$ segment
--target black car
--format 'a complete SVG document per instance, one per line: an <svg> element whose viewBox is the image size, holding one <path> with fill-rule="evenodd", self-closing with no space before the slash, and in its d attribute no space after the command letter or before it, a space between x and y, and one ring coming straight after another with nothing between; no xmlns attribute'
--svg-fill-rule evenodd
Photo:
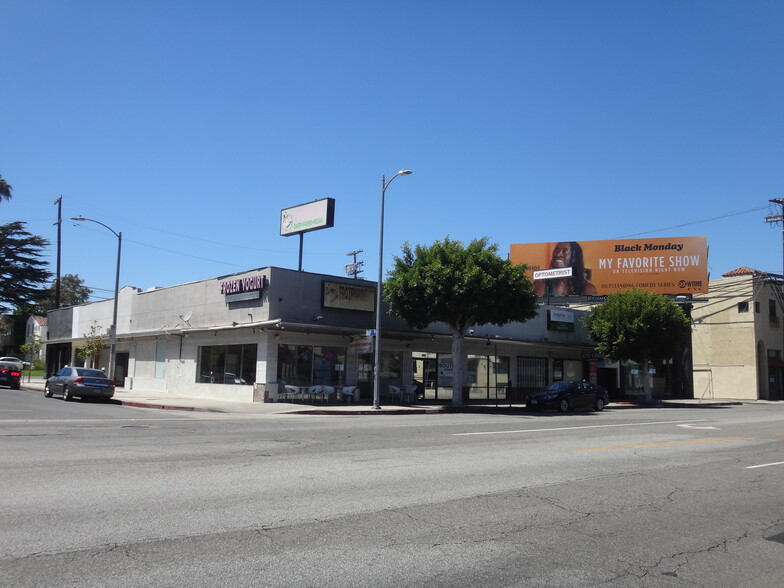
<svg viewBox="0 0 784 588"><path fill-rule="evenodd" d="M608 402L608 394L606 390L595 384L585 381L559 381L551 384L546 388L538 392L528 395L526 405L529 410L536 410L551 408L564 412L576 409L582 409L602 411Z"/></svg>
<svg viewBox="0 0 784 588"><path fill-rule="evenodd" d="M21 383L21 370L13 363L8 363L2 362L0 365L0 386L8 386L13 389L17 390L20 389Z"/></svg>
<svg viewBox="0 0 784 588"><path fill-rule="evenodd" d="M83 398L90 397L108 401L115 393L115 383L101 370L82 367L64 367L46 381L44 391L45 397L50 397L54 394L62 395L63 399L67 401L75 397Z"/></svg>

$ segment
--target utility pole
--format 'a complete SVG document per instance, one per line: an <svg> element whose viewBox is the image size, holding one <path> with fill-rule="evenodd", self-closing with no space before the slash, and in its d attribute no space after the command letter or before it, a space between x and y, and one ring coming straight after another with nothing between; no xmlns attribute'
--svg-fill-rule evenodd
<svg viewBox="0 0 784 588"><path fill-rule="evenodd" d="M765 222L769 224L773 224L782 223L782 256L783 270L784 268L784 199L780 198L776 198L774 199L770 199L769 202L781 206L781 211L779 214L767 216L765 218ZM784 271L782 271L782 275L784 276Z"/></svg>
<svg viewBox="0 0 784 588"><path fill-rule="evenodd" d="M54 308L59 310L61 303L61 291L60 287L61 269L61 234L62 220L61 216L62 208L62 196L59 196L54 202L58 207L58 212L57 221L54 223L57 227L57 244L56 267L55 294Z"/></svg>
<svg viewBox="0 0 784 588"><path fill-rule="evenodd" d="M355 279L358 279L358 274L363 273L362 265L364 265L364 261L357 261L357 255L364 252L362 250L358 250L347 253L348 256L353 256L353 263L346 265L345 269L347 274Z"/></svg>

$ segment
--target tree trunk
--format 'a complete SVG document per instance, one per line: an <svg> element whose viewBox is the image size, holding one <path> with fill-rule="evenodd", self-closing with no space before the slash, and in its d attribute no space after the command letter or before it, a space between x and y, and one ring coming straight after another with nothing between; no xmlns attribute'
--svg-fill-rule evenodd
<svg viewBox="0 0 784 588"><path fill-rule="evenodd" d="M453 329L452 350L453 375L452 382L453 391L452 396L452 407L463 407L463 395L462 391L465 380L465 370L464 368L465 360L463 356L463 349L464 333L458 330Z"/></svg>
<svg viewBox="0 0 784 588"><path fill-rule="evenodd" d="M652 389L650 381L649 364L648 360L643 360L640 365L641 365L641 371L643 383L643 387L645 395L645 400L648 404L652 402Z"/></svg>

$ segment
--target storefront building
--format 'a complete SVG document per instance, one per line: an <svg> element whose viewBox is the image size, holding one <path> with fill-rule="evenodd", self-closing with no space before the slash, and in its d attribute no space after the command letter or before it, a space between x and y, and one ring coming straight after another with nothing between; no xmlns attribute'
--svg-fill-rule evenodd
<svg viewBox="0 0 784 588"><path fill-rule="evenodd" d="M119 293L116 338L110 333L113 299L52 311L48 315L47 372L51 374L64 365L81 365L77 352L92 327L107 334L107 345L97 367L110 368L119 387L246 401L276 400L285 385L304 390L310 385L357 386L356 400L371 402L373 382L375 282L269 267L241 273L147 291L125 286ZM542 305L537 316L526 322L474 327L466 336L468 382L463 397L484 402L521 400L524 394L559 379L589 379L616 390L621 382L616 368L603 366L581 321L586 312ZM446 325L436 323L424 330L410 330L404 322L386 314L382 315L381 396L384 401L389 385L401 387L416 382L419 397L429 401L449 401L452 396L451 335Z"/></svg>

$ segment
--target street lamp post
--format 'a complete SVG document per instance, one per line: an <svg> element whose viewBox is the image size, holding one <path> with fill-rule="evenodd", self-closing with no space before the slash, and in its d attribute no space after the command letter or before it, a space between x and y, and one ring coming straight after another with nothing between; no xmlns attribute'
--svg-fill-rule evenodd
<svg viewBox="0 0 784 588"><path fill-rule="evenodd" d="M122 241L122 232L117 232L107 225L94 219L79 216L77 217L71 217L71 220L82 222L83 221L93 222L104 227L113 233L118 239L117 257L112 320L112 324L110 327L110 354L109 377L114 380L115 364L115 349L117 337L118 296L119 290L120 268Z"/></svg>
<svg viewBox="0 0 784 588"><path fill-rule="evenodd" d="M384 207L385 199L385 192L390 183L398 176L412 174L411 170L403 169L398 172L388 180L382 174L382 182L380 208L379 254L378 265L378 278L377 287L376 308L374 362L374 385L373 408L380 409L381 369L381 348L380 339L382 303L382 286L383 274L382 270L383 258Z"/></svg>

